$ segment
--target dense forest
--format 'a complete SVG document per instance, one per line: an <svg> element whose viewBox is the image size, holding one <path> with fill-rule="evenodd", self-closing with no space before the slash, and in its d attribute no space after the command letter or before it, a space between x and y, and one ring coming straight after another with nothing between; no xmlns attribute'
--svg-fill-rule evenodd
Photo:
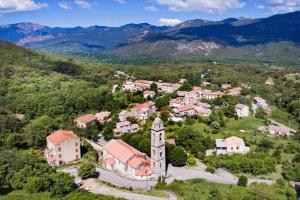
<svg viewBox="0 0 300 200"><path fill-rule="evenodd" d="M176 61L146 62L142 61L124 64L112 64L100 62L90 62L86 59L58 58L57 56L41 54L15 46L5 42L0 42L0 182L0 193L8 194L12 191L20 191L21 199L29 199L28 194L43 195L52 198L78 199L78 195L86 195L86 199L95 199L91 194L73 189L73 178L68 175L56 172L47 165L43 157L43 150L45 146L45 137L55 130L60 129L69 129L86 138L94 138L101 130L107 139L113 138L112 133L117 113L135 103L139 103L144 101L142 93L124 93L120 91L112 93L112 85L121 83L125 80L114 77L115 71L120 70L141 79L176 82L185 77L190 85L199 86L205 81L211 83L210 89L217 90L222 83L230 83L236 86L244 83L252 87L241 92L250 96L258 95L264 98L281 113L276 119L286 123L290 123L298 130L300 121L300 85L299 76L294 75L300 72L300 68L285 68L251 63L233 64L204 62ZM204 158L205 150L214 147L213 139L229 129L236 122L230 106L242 100L233 98L223 98L208 103L221 107L208 118L189 118L184 124L167 122L164 118L168 138L176 138L178 146L167 145L168 162L176 166L183 166L186 162L193 164L192 156L204 160L211 168L224 167L237 174L242 173L258 175L276 171L276 165L281 165L283 171L279 177L284 181L300 181L300 133L296 134L293 138L269 139L263 136L245 138L246 142L254 146L256 150L242 159L238 156L217 158L218 162L215 157ZM77 131L73 119L82 114L97 112L107 110L112 112L113 118L111 122L99 127L90 127L85 131ZM149 154L150 141L149 131L152 119L150 118L139 133L125 136L122 139L138 149ZM167 105L173 95L158 96L154 101L164 117L163 113L168 116L169 109ZM25 114L24 120L17 119L14 114ZM265 119L256 118L251 120L262 124ZM264 84L269 78L273 81L272 85ZM112 197L105 197L98 196L97 199L115 199ZM226 102L227 107L222 107L222 102ZM287 185L282 186L280 190L285 190ZM169 187L174 187L179 183L175 183ZM248 190L253 193L254 188ZM5 199L10 199L8 195Z"/></svg>

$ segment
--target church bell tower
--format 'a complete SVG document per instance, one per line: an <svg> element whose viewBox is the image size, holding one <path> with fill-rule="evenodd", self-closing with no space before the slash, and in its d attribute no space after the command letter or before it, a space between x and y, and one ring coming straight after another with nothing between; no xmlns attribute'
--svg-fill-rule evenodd
<svg viewBox="0 0 300 200"><path fill-rule="evenodd" d="M151 132L151 158L153 163L154 173L157 177L165 176L166 174L166 164L165 145L165 133L163 123L159 117L158 118L157 116L152 125Z"/></svg>

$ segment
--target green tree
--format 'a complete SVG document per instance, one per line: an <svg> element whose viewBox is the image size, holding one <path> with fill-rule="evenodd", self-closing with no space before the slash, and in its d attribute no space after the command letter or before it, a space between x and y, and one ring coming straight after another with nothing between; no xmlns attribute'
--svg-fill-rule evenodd
<svg viewBox="0 0 300 200"><path fill-rule="evenodd" d="M86 179L94 176L95 174L96 168L93 164L89 163L84 163L79 167L78 172L78 176L79 176L84 179Z"/></svg>
<svg viewBox="0 0 300 200"><path fill-rule="evenodd" d="M151 140L148 138L146 138L142 140L138 143L138 148L140 151L145 153L149 156L151 156Z"/></svg>
<svg viewBox="0 0 300 200"><path fill-rule="evenodd" d="M179 89L181 91L191 91L192 89L192 85L190 83L186 82L185 81Z"/></svg>
<svg viewBox="0 0 300 200"><path fill-rule="evenodd" d="M63 173L56 173L53 177L53 183L50 189L51 194L57 196L61 196L66 194L72 191L74 182L74 178L67 174Z"/></svg>
<svg viewBox="0 0 300 200"><path fill-rule="evenodd" d="M31 121L25 128L25 139L27 142L29 146L35 146L35 147L39 146L43 146L45 143L45 138L54 131L57 127L53 119L47 116L48 115L44 115L40 117L39 117L36 119Z"/></svg>
<svg viewBox="0 0 300 200"><path fill-rule="evenodd" d="M255 117L261 119L265 119L263 120L267 119L267 112L262 108L257 108L256 110Z"/></svg>
<svg viewBox="0 0 300 200"><path fill-rule="evenodd" d="M176 167L180 167L185 165L187 161L187 155L184 149L181 147L176 146L170 153L169 157L169 161L172 165Z"/></svg>
<svg viewBox="0 0 300 200"><path fill-rule="evenodd" d="M153 91L155 91L157 94L158 90L158 87L156 83L152 83L150 86L150 90Z"/></svg>
<svg viewBox="0 0 300 200"><path fill-rule="evenodd" d="M40 192L45 191L50 188L50 181L46 178L38 177L34 176L32 177L28 177L25 186L24 184L24 189L29 192L32 193L36 193Z"/></svg>
<svg viewBox="0 0 300 200"><path fill-rule="evenodd" d="M246 187L248 182L248 180L246 176L240 176L238 181L237 185L240 186Z"/></svg>
<svg viewBox="0 0 300 200"><path fill-rule="evenodd" d="M214 134L218 133L221 127L219 122L217 121L213 121L210 126L212 129L212 133Z"/></svg>

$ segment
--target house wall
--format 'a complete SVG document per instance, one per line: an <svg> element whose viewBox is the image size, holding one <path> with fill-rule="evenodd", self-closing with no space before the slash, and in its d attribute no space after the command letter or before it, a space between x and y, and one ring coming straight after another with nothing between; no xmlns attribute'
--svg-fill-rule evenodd
<svg viewBox="0 0 300 200"><path fill-rule="evenodd" d="M59 166L59 165L67 163L73 161L78 160L81 158L80 145L80 140L78 139L70 139L58 145L55 145L48 141L47 142L47 148L51 151L51 155L55 158L55 165ZM77 142L77 146L75 145ZM76 151L77 148L77 153Z"/></svg>

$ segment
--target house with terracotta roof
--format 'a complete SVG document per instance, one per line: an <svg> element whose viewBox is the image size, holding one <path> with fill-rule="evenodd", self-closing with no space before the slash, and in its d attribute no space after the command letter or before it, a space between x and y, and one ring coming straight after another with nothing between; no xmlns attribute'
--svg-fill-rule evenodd
<svg viewBox="0 0 300 200"><path fill-rule="evenodd" d="M132 124L128 121L124 121L116 123L116 128L113 130L115 138L116 137L118 137L126 133L134 133L138 131L139 131L139 127L138 124Z"/></svg>
<svg viewBox="0 0 300 200"><path fill-rule="evenodd" d="M242 104L238 103L240 104L235 105L235 111L238 117L248 117L249 115L249 106L245 105L246 104Z"/></svg>
<svg viewBox="0 0 300 200"><path fill-rule="evenodd" d="M283 125L276 125L272 124L268 126L262 126L258 127L258 131L270 134L270 135L281 136L289 136L293 135L294 132L297 132L295 130Z"/></svg>
<svg viewBox="0 0 300 200"><path fill-rule="evenodd" d="M181 85L182 84L174 83L159 82L155 83L157 84L159 90L166 93L172 93L179 89Z"/></svg>
<svg viewBox="0 0 300 200"><path fill-rule="evenodd" d="M95 116L99 123L102 124L106 122L109 118L111 113L107 111L103 111L103 112L96 113Z"/></svg>
<svg viewBox="0 0 300 200"><path fill-rule="evenodd" d="M177 99L171 99L169 102L169 106L172 108L177 108L183 105L183 100L179 98L175 98Z"/></svg>
<svg viewBox="0 0 300 200"><path fill-rule="evenodd" d="M215 150L217 155L222 154L233 154L237 153L240 154L245 154L249 152L250 150L251 149L247 146L245 145L244 140L235 136L233 136L225 139L216 139L215 143Z"/></svg>
<svg viewBox="0 0 300 200"><path fill-rule="evenodd" d="M146 154L139 151L134 148L121 140L117 140L113 139L108 142L103 148L103 163L105 168L109 170L114 171L123 175L124 176L140 180L145 180L153 178L153 165L151 159L148 159Z"/></svg>
<svg viewBox="0 0 300 200"><path fill-rule="evenodd" d="M183 105L181 106L173 109L173 110L176 114L177 116L181 117L192 116L196 114L196 112L193 105Z"/></svg>
<svg viewBox="0 0 300 200"><path fill-rule="evenodd" d="M126 81L122 86L122 91L133 91L137 90L135 83L131 81Z"/></svg>
<svg viewBox="0 0 300 200"><path fill-rule="evenodd" d="M156 110L155 103L153 101L149 101L141 104L137 104L129 111L131 112L133 117L135 117L139 120L145 120L149 118L150 116L151 115L156 112Z"/></svg>
<svg viewBox="0 0 300 200"><path fill-rule="evenodd" d="M224 92L218 91L213 92L210 90L204 90L203 93L203 98L207 99L211 99L209 100L224 96L225 94Z"/></svg>
<svg viewBox="0 0 300 200"><path fill-rule="evenodd" d="M76 119L74 121L79 129L85 129L89 124L93 124L95 123L97 119L94 114L86 114L88 115L84 115L80 117L79 117Z"/></svg>
<svg viewBox="0 0 300 200"><path fill-rule="evenodd" d="M155 92L153 91L147 90L145 91L144 91L143 95L144 99L148 99L149 98L147 97L152 98L155 96Z"/></svg>
<svg viewBox="0 0 300 200"><path fill-rule="evenodd" d="M194 106L195 112L196 115L204 117L208 117L211 113L211 110L203 106Z"/></svg>
<svg viewBox="0 0 300 200"><path fill-rule="evenodd" d="M46 158L49 165L53 166L57 166L81 159L80 144L80 139L74 132L66 130L58 130L49 135L46 139L47 143L47 147L44 152L44 154Z"/></svg>
<svg viewBox="0 0 300 200"><path fill-rule="evenodd" d="M239 96L241 93L241 89L243 88L239 87L235 87L237 88L233 88L229 90L228 95L231 96Z"/></svg>

